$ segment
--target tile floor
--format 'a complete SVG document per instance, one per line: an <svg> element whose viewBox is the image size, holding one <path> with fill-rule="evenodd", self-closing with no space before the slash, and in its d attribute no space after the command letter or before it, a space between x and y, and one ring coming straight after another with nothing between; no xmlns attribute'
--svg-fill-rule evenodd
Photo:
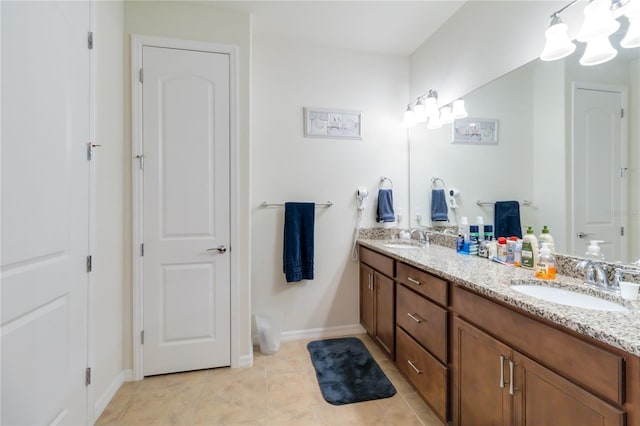
<svg viewBox="0 0 640 426"><path fill-rule="evenodd" d="M414 425L439 426L443 425L399 373L395 367L366 335L358 335L396 388L397 394L390 398L338 406L331 405L322 398L306 346L313 339L282 342L280 350L274 355L264 356L255 347L253 367L238 369L223 368L149 377L141 381L124 383L97 421L95 425L301 425L390 425L409 426Z"/></svg>

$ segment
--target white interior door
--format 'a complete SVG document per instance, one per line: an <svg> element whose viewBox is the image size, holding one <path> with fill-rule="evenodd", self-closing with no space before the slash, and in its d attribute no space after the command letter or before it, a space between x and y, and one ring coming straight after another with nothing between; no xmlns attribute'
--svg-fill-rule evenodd
<svg viewBox="0 0 640 426"><path fill-rule="evenodd" d="M572 253L585 253L589 240L602 240L601 251L608 260L624 260L626 253L625 240L621 230L625 225L624 170L624 123L621 112L624 98L621 91L597 90L577 87L574 91L573 158L574 176Z"/></svg>
<svg viewBox="0 0 640 426"><path fill-rule="evenodd" d="M144 170L143 199L143 221L144 255L143 259L144 375L149 375L230 365L230 256L228 248L230 234L229 201L229 56L225 54L144 46L142 56L144 81L142 88Z"/></svg>
<svg viewBox="0 0 640 426"><path fill-rule="evenodd" d="M85 260L88 254L89 170L86 145L89 140L89 71L90 59L87 36L90 26L90 2L19 2L1 1L2 73L2 212L1 216L2 238L1 326L2 366L2 413L0 423L8 425L87 424L87 388L85 384L85 370L87 366L87 303L88 277Z"/></svg>

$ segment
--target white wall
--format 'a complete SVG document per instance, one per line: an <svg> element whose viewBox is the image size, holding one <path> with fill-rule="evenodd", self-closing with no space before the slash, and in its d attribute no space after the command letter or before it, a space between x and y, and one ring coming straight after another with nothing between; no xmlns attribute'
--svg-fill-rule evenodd
<svg viewBox="0 0 640 426"><path fill-rule="evenodd" d="M640 195L637 188L640 188L640 59L633 60L629 66L630 84L630 109L628 117L628 121L630 124L629 133L630 137L629 142L629 159L628 163L629 171L629 208L630 206L629 216L630 234L636 236L640 236ZM630 238L630 259L634 261L640 260L640 238ZM635 191L630 189L635 187Z"/></svg>
<svg viewBox="0 0 640 426"><path fill-rule="evenodd" d="M123 98L123 3L119 1L96 2L95 59L96 73L96 143L103 145L96 149L95 171L96 189L95 212L96 224L94 263L95 285L94 319L95 323L94 336L93 390L96 404L101 410L116 389L109 389L123 371L123 320L126 315L123 308L123 261L124 235L123 231L124 209L124 190Z"/></svg>
<svg viewBox="0 0 640 426"><path fill-rule="evenodd" d="M238 194L239 202L237 216L239 245L232 248L235 254L240 260L237 277L232 278L232 291L237 293L240 304L237 317L232 318L232 328L239 330L240 340L237 344L238 355L245 361L250 359L252 353L250 329L250 276L251 254L249 250L251 234L249 212L250 180L250 75L251 39L250 16L241 12L219 9L203 2L127 1L125 5L125 58L124 62L125 88L124 114L125 118L125 161L124 165L125 181L125 246L124 250L125 274L125 299L124 338L125 368L132 368L132 309L131 216L131 180L132 154L130 130L131 102L130 38L131 34L169 37L236 45L239 47L239 150L238 154L239 168Z"/></svg>
<svg viewBox="0 0 640 426"><path fill-rule="evenodd" d="M324 48L266 39L254 39L252 80L253 94L252 196L251 201L253 237L252 246L252 300L254 312L277 312L284 315L284 329L289 335L306 333L314 329L358 325L358 265L350 259L351 245L356 216L355 191L357 186L366 186L371 194L363 222L364 226L375 226L375 204L379 178L386 175L394 181L394 206L407 212L407 141L398 109L408 96L408 58ZM335 204L330 209L317 209L315 228L315 280L287 285L282 270L283 208L261 208L261 202L306 201L322 202L330 200ZM304 106L359 110L363 111L363 140L340 140L303 137L303 110Z"/></svg>
<svg viewBox="0 0 640 426"><path fill-rule="evenodd" d="M525 64L537 57L544 47L544 32L550 23L549 14L567 5L567 1L469 1L432 36L421 45L411 56L411 92L413 100L430 89L437 89L442 103L447 103L460 97L508 72ZM582 8L578 6L565 11L562 15L562 20L570 26L569 35L577 32L583 17Z"/></svg>

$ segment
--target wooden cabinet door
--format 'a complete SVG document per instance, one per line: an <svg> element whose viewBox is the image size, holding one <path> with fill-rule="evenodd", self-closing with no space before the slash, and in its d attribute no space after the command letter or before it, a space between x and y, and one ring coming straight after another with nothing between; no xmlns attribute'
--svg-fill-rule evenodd
<svg viewBox="0 0 640 426"><path fill-rule="evenodd" d="M452 323L453 367L452 397L453 411L453 424L461 426L494 426L511 425L512 399L509 393L509 361L513 351L507 346L455 316Z"/></svg>
<svg viewBox="0 0 640 426"><path fill-rule="evenodd" d="M374 297L374 274L372 269L365 265L360 264L360 322L370 336L375 336L375 320Z"/></svg>
<svg viewBox="0 0 640 426"><path fill-rule="evenodd" d="M624 412L593 395L523 355L515 352L514 359L516 366L514 402L515 425L525 425L608 426L624 426Z"/></svg>
<svg viewBox="0 0 640 426"><path fill-rule="evenodd" d="M394 359L394 336L395 328L394 324L395 316L395 300L394 281L374 271L375 307L375 337L379 344L384 348L391 359Z"/></svg>

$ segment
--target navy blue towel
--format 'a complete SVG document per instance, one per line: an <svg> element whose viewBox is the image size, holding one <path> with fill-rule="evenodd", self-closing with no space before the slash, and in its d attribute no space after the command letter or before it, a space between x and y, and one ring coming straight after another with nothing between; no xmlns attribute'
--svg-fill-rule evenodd
<svg viewBox="0 0 640 426"><path fill-rule="evenodd" d="M495 237L504 237L517 236L518 238L522 238L522 230L520 216L519 201L500 201L495 203L494 215L495 233Z"/></svg>
<svg viewBox="0 0 640 426"><path fill-rule="evenodd" d="M432 189L431 200L431 221L448 221L448 210L446 201L446 197L444 189Z"/></svg>
<svg viewBox="0 0 640 426"><path fill-rule="evenodd" d="M379 189L378 196L378 204L376 216L376 221L380 223L385 222L395 222L395 215L393 205L393 195L391 189Z"/></svg>
<svg viewBox="0 0 640 426"><path fill-rule="evenodd" d="M284 236L283 259L283 271L285 274L287 282L297 282L303 280L312 280L314 277L314 233L315 203L309 203L285 202L285 209Z"/></svg>

